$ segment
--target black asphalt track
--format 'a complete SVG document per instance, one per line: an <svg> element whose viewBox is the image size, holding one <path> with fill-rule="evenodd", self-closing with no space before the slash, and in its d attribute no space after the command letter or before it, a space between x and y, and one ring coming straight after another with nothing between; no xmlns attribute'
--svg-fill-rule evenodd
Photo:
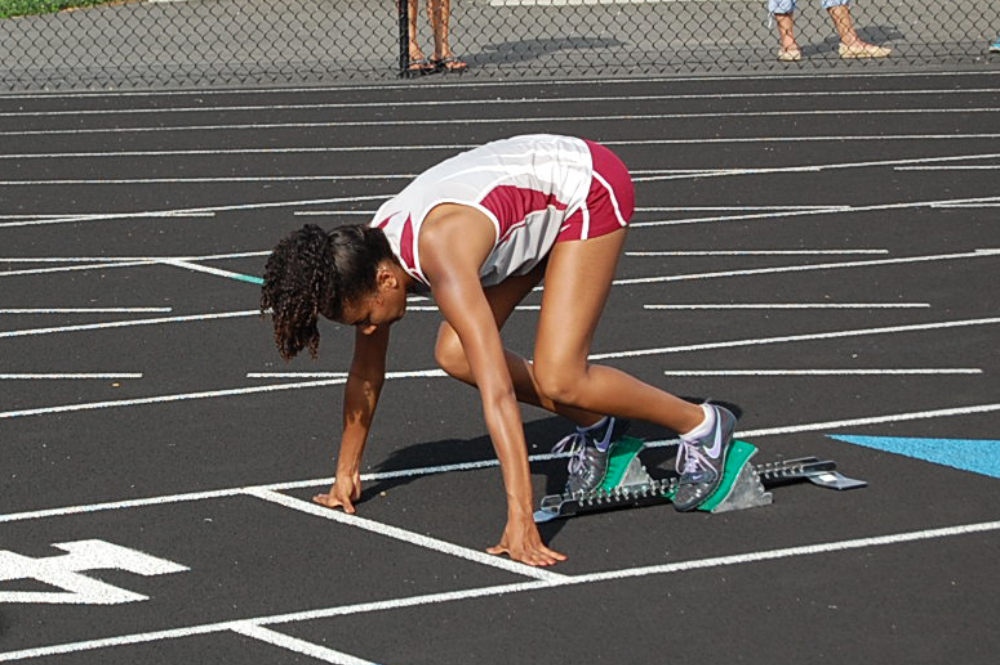
<svg viewBox="0 0 1000 665"><path fill-rule="evenodd" d="M995 72L936 74L726 78L693 80L443 84L340 88L0 96L0 660L63 663L600 663L739 662L994 663L998 652L1000 517L998 478L842 442L829 434L996 441L998 405L1000 79ZM280 361L258 308L259 287L238 277L260 275L268 249L300 225L361 222L419 171L458 151L495 138L529 132L569 133L605 142L621 156L637 181L638 211L593 350L602 361L690 399L716 398L740 406L740 435L760 447L759 461L814 455L834 459L845 474L869 480L869 488L841 494L804 485L778 488L771 507L722 515L680 514L665 506L587 516L542 526L544 538L570 558L542 579L481 553L499 538L505 518L504 495L475 390L432 372L438 313L413 308L394 330L388 369L415 374L389 377L365 458L366 490L355 521L307 503L333 476L342 389L338 376L250 377L249 373L336 373L348 369L352 331L325 321L319 360ZM566 461L545 456L570 425L540 410L523 409L537 497L562 487ZM178 564L187 570L148 576L73 560L55 544L98 540ZM99 596L68 596L56 573L100 581L145 598L98 605ZM647 467L670 470L673 433L639 422ZM503 332L509 346L530 356L537 310L515 311Z"/></svg>

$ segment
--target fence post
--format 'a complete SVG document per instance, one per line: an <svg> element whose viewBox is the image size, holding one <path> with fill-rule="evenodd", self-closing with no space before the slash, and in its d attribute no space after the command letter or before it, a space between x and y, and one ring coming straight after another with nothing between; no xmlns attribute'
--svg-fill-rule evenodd
<svg viewBox="0 0 1000 665"><path fill-rule="evenodd" d="M398 27L399 31L399 77L404 78L408 76L410 63L409 58L409 41L408 28L409 18L408 14L409 0L397 0L399 19Z"/></svg>

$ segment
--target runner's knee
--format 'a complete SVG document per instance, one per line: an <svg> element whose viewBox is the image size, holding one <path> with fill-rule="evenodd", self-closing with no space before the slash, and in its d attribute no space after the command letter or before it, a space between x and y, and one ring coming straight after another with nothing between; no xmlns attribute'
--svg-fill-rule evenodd
<svg viewBox="0 0 1000 665"><path fill-rule="evenodd" d="M569 406L576 405L579 400L580 390L586 377L585 368L576 367L575 364L564 363L540 362L537 356L534 362L534 374L539 390L543 396L557 403Z"/></svg>

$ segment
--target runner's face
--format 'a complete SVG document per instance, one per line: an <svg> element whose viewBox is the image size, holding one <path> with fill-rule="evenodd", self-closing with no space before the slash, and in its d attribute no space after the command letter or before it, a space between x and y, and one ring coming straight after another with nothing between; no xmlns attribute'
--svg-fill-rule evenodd
<svg viewBox="0 0 1000 665"><path fill-rule="evenodd" d="M343 304L340 320L342 324L355 326L362 334L369 335L374 333L381 326L389 326L403 317L406 307L406 295L405 290L399 282L392 275L380 273L376 291L353 301L348 301Z"/></svg>

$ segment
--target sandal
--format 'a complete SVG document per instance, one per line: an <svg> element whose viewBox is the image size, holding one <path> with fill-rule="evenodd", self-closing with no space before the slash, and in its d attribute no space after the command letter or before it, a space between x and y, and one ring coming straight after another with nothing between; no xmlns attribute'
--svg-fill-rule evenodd
<svg viewBox="0 0 1000 665"><path fill-rule="evenodd" d="M840 58L845 59L884 58L890 55L891 49L885 47L867 43L860 42L848 46L842 43L839 46L839 54Z"/></svg>
<svg viewBox="0 0 1000 665"><path fill-rule="evenodd" d="M425 57L419 59L411 60L406 72L410 76L421 76L434 73L438 70L433 62Z"/></svg>
<svg viewBox="0 0 1000 665"><path fill-rule="evenodd" d="M450 56L440 59L433 59L430 61L434 66L436 71L455 73L460 73L465 71L468 67L467 63L463 62L454 56Z"/></svg>
<svg viewBox="0 0 1000 665"><path fill-rule="evenodd" d="M797 48L780 48L777 52L777 60L785 62L793 62L801 60L802 56L801 50Z"/></svg>

